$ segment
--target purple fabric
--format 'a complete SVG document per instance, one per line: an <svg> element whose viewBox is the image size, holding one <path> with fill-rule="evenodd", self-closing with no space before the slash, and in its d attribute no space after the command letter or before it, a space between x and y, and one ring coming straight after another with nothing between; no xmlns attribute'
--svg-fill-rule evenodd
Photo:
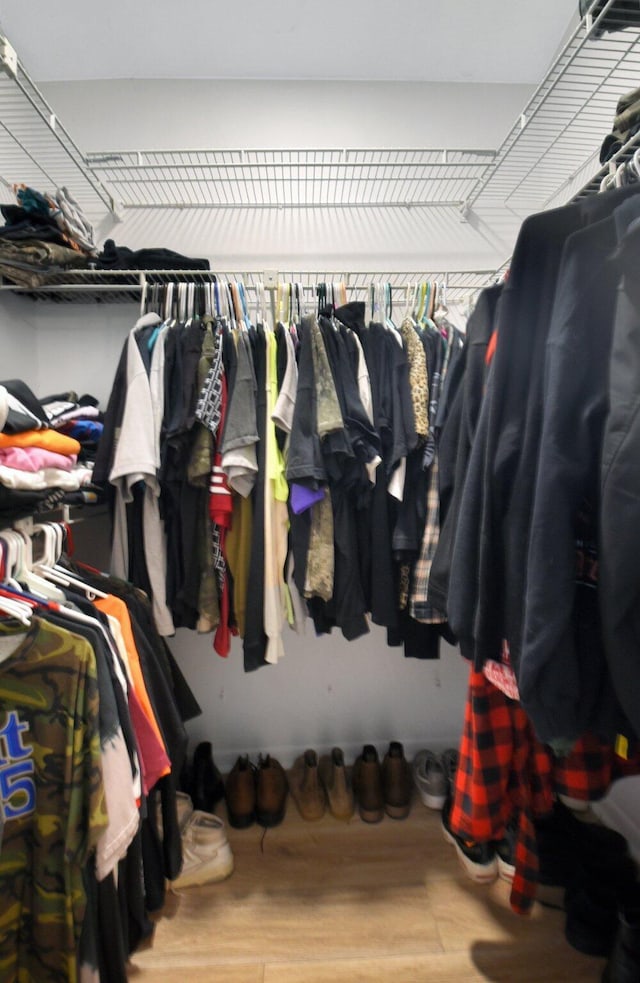
<svg viewBox="0 0 640 983"><path fill-rule="evenodd" d="M293 513L297 515L312 507L316 503L323 499L325 494L324 489L320 488L314 491L303 485L292 483L290 487L290 502Z"/></svg>

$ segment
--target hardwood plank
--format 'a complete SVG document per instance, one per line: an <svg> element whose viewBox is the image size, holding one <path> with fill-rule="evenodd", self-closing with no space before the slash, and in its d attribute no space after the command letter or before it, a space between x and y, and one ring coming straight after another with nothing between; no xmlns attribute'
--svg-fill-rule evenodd
<svg viewBox="0 0 640 983"><path fill-rule="evenodd" d="M222 961L247 961L251 956L266 961L323 957L332 958L360 955L391 954L399 947L406 952L439 951L441 947L438 931L423 888L380 888L374 892L370 889L311 889L304 882L287 896L280 890L271 899L263 888L240 899L224 898L213 885L190 889L177 899L178 911L157 925L152 953L159 951L177 957L182 951ZM144 953L145 965L150 961Z"/></svg>
<svg viewBox="0 0 640 983"><path fill-rule="evenodd" d="M188 974L188 983L211 983L214 978L216 983L264 983L264 966L260 964L243 964L227 965L216 963L214 970L210 959L192 960L186 952L183 957L174 960L165 957L160 964L146 965L137 954L128 968L128 977L131 983L177 983L182 974Z"/></svg>
<svg viewBox="0 0 640 983"><path fill-rule="evenodd" d="M184 976L191 983L324 983L477 983L486 979L496 983L598 983L603 964L573 951L563 938L563 914L536 906L531 919L518 918L508 907L508 886L500 881L486 888L472 884L460 869L455 852L442 838L439 815L416 803L407 821L365 825L357 816L347 825L327 816L317 823L304 823L291 802L284 824L266 834L258 827L228 833L235 857L235 872L228 881L170 894L157 923L152 948L134 955L131 979L137 983L172 983Z"/></svg>
<svg viewBox="0 0 640 983"><path fill-rule="evenodd" d="M525 917L514 914L509 903L510 885L500 880L489 886L474 885L461 871L455 880L438 883L427 890L445 951L467 950L473 954L478 966L486 965L490 971L494 962L506 961L507 967L503 976L486 975L488 979L518 980L537 983L543 971L545 980L600 980L604 962L583 955L572 948L564 938L564 913L535 904L530 915ZM515 967L519 976L509 976ZM544 959L544 970L540 966L540 958Z"/></svg>
<svg viewBox="0 0 640 983"><path fill-rule="evenodd" d="M228 829L228 835L235 857L235 870L229 891L240 895L264 879L269 882L269 891L288 892L305 880L310 888L351 887L375 888L380 884L411 884L418 886L455 875L457 868L455 855L438 836L440 817L417 803L407 821L399 822L386 818L379 824L366 824L357 815L348 824L327 816L315 823L304 823L290 803L288 816L282 826L269 830L262 841L262 830L255 827L241 831Z"/></svg>
<svg viewBox="0 0 640 983"><path fill-rule="evenodd" d="M388 956L373 960L365 958L357 960L324 961L301 963L280 963L270 964L265 967L264 983L387 983L394 980L400 983L459 983L482 983L485 977L478 974L465 953L439 953L425 956L401 957Z"/></svg>
<svg viewBox="0 0 640 983"><path fill-rule="evenodd" d="M492 950L479 953L462 951L413 956L390 956L377 959L367 959L294 963L272 963L265 967L264 983L388 983L393 980L403 983L483 983L488 980L494 983L538 983L543 979L547 983L599 983L602 971L600 961L591 960L581 969L569 959L558 958L556 953L551 953L551 966L540 970L539 955L525 950L505 950L495 945Z"/></svg>

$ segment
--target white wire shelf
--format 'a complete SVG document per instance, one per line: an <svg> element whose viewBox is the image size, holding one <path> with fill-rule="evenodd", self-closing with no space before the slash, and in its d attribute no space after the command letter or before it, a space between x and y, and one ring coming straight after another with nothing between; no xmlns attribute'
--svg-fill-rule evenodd
<svg viewBox="0 0 640 983"><path fill-rule="evenodd" d="M117 152L98 153L87 156L86 163L110 189L115 199L128 209L199 208L228 208L259 209L278 208L431 207L461 205L493 161L496 152L487 150L372 149L248 150L216 150Z"/></svg>
<svg viewBox="0 0 640 983"><path fill-rule="evenodd" d="M85 214L95 219L114 209L113 200L98 177L87 167L82 154L18 59L11 61L12 49L4 37L0 34L0 195L5 203L16 201L10 189L15 184L25 183L43 191L50 192L62 186L67 186Z"/></svg>
<svg viewBox="0 0 640 983"><path fill-rule="evenodd" d="M586 18L579 24L508 134L493 160L467 200L466 206L506 206L521 214L544 209L575 181L578 174L582 181L597 168L600 143L612 129L617 102L620 96L640 85L640 30L623 28L625 19L618 0L608 0L597 19ZM599 36L602 25L620 23L621 30Z"/></svg>
<svg viewBox="0 0 640 983"><path fill-rule="evenodd" d="M44 284L38 287L21 287L0 279L0 295L4 292L26 296L35 301L51 301L59 303L139 303L144 291L155 284L178 283L201 283L241 281L250 292L264 279L262 271L226 272L151 270L147 271L127 270L110 271L76 270L50 275ZM493 276L493 271L413 271L326 271L291 271L278 273L278 283L301 283L305 290L313 291L318 283L344 282L351 299L366 299L366 293L371 283L389 283L392 288L400 290L418 282L438 281L446 285L448 299L463 298L487 285Z"/></svg>

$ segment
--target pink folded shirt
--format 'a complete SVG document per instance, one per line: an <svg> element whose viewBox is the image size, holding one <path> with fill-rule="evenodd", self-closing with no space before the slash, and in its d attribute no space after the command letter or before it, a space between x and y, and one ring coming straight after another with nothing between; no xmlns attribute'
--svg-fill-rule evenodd
<svg viewBox="0 0 640 983"><path fill-rule="evenodd" d="M36 472L46 468L54 468L66 471L71 471L77 462L77 455L64 455L38 447L23 448L19 447L0 448L0 465L28 472Z"/></svg>

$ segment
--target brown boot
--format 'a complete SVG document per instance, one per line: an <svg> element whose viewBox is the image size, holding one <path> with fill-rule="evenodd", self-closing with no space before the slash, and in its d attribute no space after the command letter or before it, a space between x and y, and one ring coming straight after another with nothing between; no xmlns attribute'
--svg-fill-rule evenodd
<svg viewBox="0 0 640 983"><path fill-rule="evenodd" d="M257 823L265 827L272 827L280 824L285 816L288 786L286 773L279 762L267 754L264 759L260 754L257 775L256 810Z"/></svg>
<svg viewBox="0 0 640 983"><path fill-rule="evenodd" d="M289 783L290 790L302 819L309 821L314 821L323 817L325 810L325 794L319 779L317 754L314 750L308 750L295 761L291 771Z"/></svg>
<svg viewBox="0 0 640 983"><path fill-rule="evenodd" d="M391 818L400 819L406 818L410 810L413 784L410 767L404 756L403 746L400 742L392 741L384 758L382 768L384 803L386 812Z"/></svg>
<svg viewBox="0 0 640 983"><path fill-rule="evenodd" d="M319 768L320 779L325 791L331 813L335 818L346 821L350 820L354 812L354 801L353 790L345 768L343 753L340 748L333 748L331 754L323 756L320 761Z"/></svg>
<svg viewBox="0 0 640 983"><path fill-rule="evenodd" d="M239 756L231 771L227 777L225 791L226 796L228 823L235 828L247 828L255 822L256 812L255 767L249 762L248 756Z"/></svg>
<svg viewBox="0 0 640 983"><path fill-rule="evenodd" d="M354 766L353 779L354 792L357 800L360 814L363 821L373 823L381 821L384 816L384 803L381 768L376 749L373 745L365 745L362 754L357 758Z"/></svg>

